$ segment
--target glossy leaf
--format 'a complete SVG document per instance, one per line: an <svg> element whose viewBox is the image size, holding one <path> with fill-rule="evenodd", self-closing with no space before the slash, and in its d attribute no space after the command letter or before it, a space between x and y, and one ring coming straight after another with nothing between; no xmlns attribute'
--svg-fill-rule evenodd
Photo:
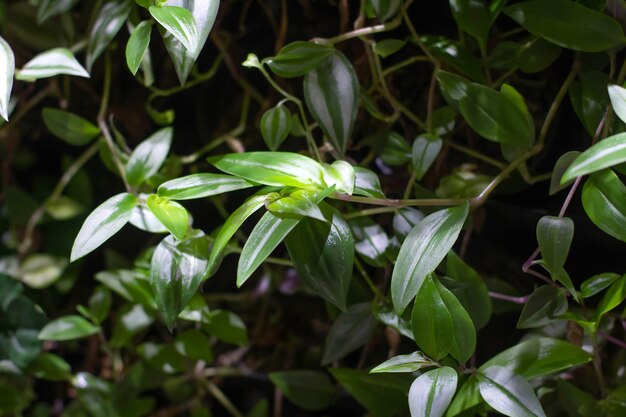
<svg viewBox="0 0 626 417"><path fill-rule="evenodd" d="M229 241L246 219L259 209L265 203L266 197L264 194L259 196L254 196L245 201L242 205L233 212L225 222L220 229L214 240L209 257L208 266L208 275L210 276L215 273L223 257L224 251Z"/></svg>
<svg viewBox="0 0 626 417"><path fill-rule="evenodd" d="M395 311L401 314L418 292L426 276L434 270L452 247L458 236L468 213L469 208L467 203L460 207L451 208L438 211L428 216L418 223L409 234L401 247L391 279L391 293Z"/></svg>
<svg viewBox="0 0 626 417"><path fill-rule="evenodd" d="M70 10L74 5L81 0L43 0L39 3L39 7L37 13L37 23L40 24L53 17L57 16Z"/></svg>
<svg viewBox="0 0 626 417"><path fill-rule="evenodd" d="M36 378L51 381L59 381L68 380L71 376L71 366L62 357L49 353L41 353L28 365L28 372L33 374Z"/></svg>
<svg viewBox="0 0 626 417"><path fill-rule="evenodd" d="M596 309L596 317L599 318L616 307L623 302L626 297L626 275L621 277L612 284L608 289L600 301Z"/></svg>
<svg viewBox="0 0 626 417"><path fill-rule="evenodd" d="M540 72L549 67L561 54L562 50L563 49L541 38L533 40L530 44L525 46L519 55L516 60L520 70L525 73L531 74Z"/></svg>
<svg viewBox="0 0 626 417"><path fill-rule="evenodd" d="M378 55L383 58L385 58L394 54L400 50L406 45L406 41L397 39L385 39L375 43L373 47L373 51Z"/></svg>
<svg viewBox="0 0 626 417"><path fill-rule="evenodd" d="M453 16L459 27L477 39L482 48L485 48L488 34L491 23L491 17L488 9L482 0L449 0Z"/></svg>
<svg viewBox="0 0 626 417"><path fill-rule="evenodd" d="M580 120L590 136L593 137L598 126L604 116L606 109L610 103L607 87L610 81L606 73L596 70L590 70L579 73L578 80L572 83L569 89L569 95L571 104Z"/></svg>
<svg viewBox="0 0 626 417"><path fill-rule="evenodd" d="M207 256L209 249L209 239L198 231L183 240L177 241L171 235L164 238L156 248L152 257L151 266L150 283L155 294L157 306L170 330L175 324L177 316L184 308L196 292L201 282L205 278L208 264Z"/></svg>
<svg viewBox="0 0 626 417"><path fill-rule="evenodd" d="M96 249L104 242L120 230L130 219L133 210L137 204L137 197L128 193L121 193L110 198L99 206L87 217L75 239L71 252L70 261L72 262L86 255Z"/></svg>
<svg viewBox="0 0 626 417"><path fill-rule="evenodd" d="M190 11L183 7L169 6L150 6L149 11L153 18L161 25L191 53L197 50L200 39L199 31L194 16Z"/></svg>
<svg viewBox="0 0 626 417"><path fill-rule="evenodd" d="M8 121L11 93L15 69L15 63L13 51L8 43L0 36L0 74L3 74L0 78L0 116L6 121Z"/></svg>
<svg viewBox="0 0 626 417"><path fill-rule="evenodd" d="M622 122L626 123L626 89L621 86L612 84L608 86L608 91L612 107L615 113L619 118Z"/></svg>
<svg viewBox="0 0 626 417"><path fill-rule="evenodd" d="M378 176L372 171L368 169L360 167L354 167L355 173L355 179L354 194L375 198L385 198L384 192L382 190Z"/></svg>
<svg viewBox="0 0 626 417"><path fill-rule="evenodd" d="M515 4L505 8L503 12L526 28L531 33L563 47L586 52L598 52L622 45L626 42L621 26L616 20L604 14L590 9L575 2L567 0L553 0L549 1L537 0L532 0Z"/></svg>
<svg viewBox="0 0 626 417"><path fill-rule="evenodd" d="M471 82L460 76L440 69L436 74L443 97L454 110L459 110L460 100L468 94L468 88Z"/></svg>
<svg viewBox="0 0 626 417"><path fill-rule="evenodd" d="M473 323L470 317L457 298L444 286L436 279L435 283L438 291L452 320L453 326L453 342L450 347L450 355L461 363L467 362L474 353L476 345L476 331Z"/></svg>
<svg viewBox="0 0 626 417"><path fill-rule="evenodd" d="M205 43L214 24L220 4L220 0L168 0L166 5L182 7L190 11L195 21L198 34L198 38L195 50L191 51L187 49L184 45L168 32L163 33L163 38L168 52L173 62L180 84L183 85L186 81L194 63L198 57Z"/></svg>
<svg viewBox="0 0 626 417"><path fill-rule="evenodd" d="M493 408L497 411L509 417L546 417L537 397L531 387L521 376L517 375L506 368L496 366L492 366L484 370L478 374L480 394L485 401Z"/></svg>
<svg viewBox="0 0 626 417"><path fill-rule="evenodd" d="M303 88L307 106L314 119L323 130L327 138L340 155L344 154L349 140L351 136L358 108L360 91L357 77L351 64L344 55L336 51L305 76Z"/></svg>
<svg viewBox="0 0 626 417"><path fill-rule="evenodd" d="M568 187L574 181L572 180L568 181L561 184L561 179L564 173L572 163L581 153L577 151L571 151L561 155L561 156L556 163L551 176L550 189L549 194L552 195Z"/></svg>
<svg viewBox="0 0 626 417"><path fill-rule="evenodd" d="M131 224L141 230L151 233L168 233L169 231L157 217L153 213L146 205L142 204L136 206L132 213L131 217L129 221Z"/></svg>
<svg viewBox="0 0 626 417"><path fill-rule="evenodd" d="M626 187L612 170L608 169L593 174L585 183L582 194L582 200L584 209L587 214L594 224L606 233L626 243L626 203L623 198L626 193Z"/></svg>
<svg viewBox="0 0 626 417"><path fill-rule="evenodd" d="M411 207L402 207L394 213L393 222L393 229L395 237L402 243L413 229L425 216L421 211Z"/></svg>
<svg viewBox="0 0 626 417"><path fill-rule="evenodd" d="M350 220L349 224L355 240L355 251L369 264L378 267L383 267L387 264L386 251L390 243L388 236L383 228L368 217L359 217Z"/></svg>
<svg viewBox="0 0 626 417"><path fill-rule="evenodd" d="M311 42L301 41L297 41L288 44L282 48L276 56L270 58L266 58L264 61L275 74L282 77L289 78L303 76L316 68L325 60L335 52L334 48Z"/></svg>
<svg viewBox="0 0 626 417"><path fill-rule="evenodd" d="M467 312L472 320L476 329L480 329L486 325L490 318L492 310L491 300L489 297L487 288L483 280L478 273L460 258L454 251L450 251L447 256L446 269L446 275L451 280L442 279L442 283L450 290L459 301Z"/></svg>
<svg viewBox="0 0 626 417"><path fill-rule="evenodd" d="M556 318L566 312L568 305L564 290L560 288L556 288L549 285L545 285L540 287L531 294L523 309L517 324L517 328L527 328L540 327L550 323Z"/></svg>
<svg viewBox="0 0 626 417"><path fill-rule="evenodd" d="M92 66L97 59L105 50L119 31L128 17L132 8L132 3L128 0L114 0L106 3L99 12L96 20L90 32L87 48L87 71L91 72Z"/></svg>
<svg viewBox="0 0 626 417"><path fill-rule="evenodd" d="M159 130L138 145L130 156L125 168L127 182L132 186L138 186L146 179L157 173L167 156L169 152L173 136L173 129L169 127Z"/></svg>
<svg viewBox="0 0 626 417"><path fill-rule="evenodd" d="M252 187L258 185L244 179L222 174L198 173L176 178L161 184L158 188L157 194L162 197L166 197L173 200L185 200L202 198L238 190Z"/></svg>
<svg viewBox="0 0 626 417"><path fill-rule="evenodd" d="M256 183L277 186L291 186L301 188L326 188L323 179L324 172L322 166L314 160L305 156L294 153L284 152L245 152L207 158L209 162L220 170Z"/></svg>
<svg viewBox="0 0 626 417"><path fill-rule="evenodd" d="M287 371L270 373L269 377L272 382L285 396L288 400L304 410L317 411L323 410L332 404L335 394L335 388L331 380L327 374L319 371L301 370Z"/></svg>
<svg viewBox="0 0 626 417"><path fill-rule="evenodd" d="M370 373L394 373L398 372L402 373L406 372L411 373L416 371L426 366L430 366L434 365L433 362L418 352L414 352L410 354L395 356L391 358L370 370Z"/></svg>
<svg viewBox="0 0 626 417"><path fill-rule="evenodd" d="M354 167L349 163L345 161L336 161L331 164L323 164L324 174L324 181L330 186L335 186L337 192L348 194L348 195L352 195L354 191L356 179L356 173Z"/></svg>
<svg viewBox="0 0 626 417"><path fill-rule="evenodd" d="M266 111L261 118L260 127L261 133L268 147L272 151L276 151L289 134L291 130L292 116L287 107L279 103L278 105Z"/></svg>
<svg viewBox="0 0 626 417"><path fill-rule="evenodd" d="M344 357L367 343L374 329L376 321L372 314L371 303L358 303L352 305L336 319L328 333L324 350L322 361L322 365L328 365Z"/></svg>
<svg viewBox="0 0 626 417"><path fill-rule="evenodd" d="M318 206L319 202L332 192L334 186L326 190L319 192L313 190L297 189L287 193L283 193L282 196L265 204L267 210L280 217L289 217L298 219L303 217L307 217L324 222L327 221Z"/></svg>
<svg viewBox="0 0 626 417"><path fill-rule="evenodd" d="M152 24L148 21L142 21L133 30L126 46L126 62L129 69L134 76L137 72L145 56L149 46L151 38Z"/></svg>
<svg viewBox="0 0 626 417"><path fill-rule="evenodd" d="M211 335L224 342L244 346L248 345L249 342L246 327L241 318L232 312L223 310L212 310L209 314L208 319L209 321L205 328Z"/></svg>
<svg viewBox="0 0 626 417"><path fill-rule="evenodd" d="M87 144L100 134L100 129L89 121L72 113L63 110L47 107L42 110L43 121L48 129L54 136L72 145L81 146Z"/></svg>
<svg viewBox="0 0 626 417"><path fill-rule="evenodd" d="M411 417L442 417L451 402L456 390L458 379L457 372L452 368L446 366L423 373L415 380L411 386L408 399Z"/></svg>
<svg viewBox="0 0 626 417"><path fill-rule="evenodd" d="M97 333L100 329L99 327L94 325L80 316L74 315L70 315L68 316L64 316L50 322L41 330L38 336L39 340L56 341L61 341L79 339Z"/></svg>
<svg viewBox="0 0 626 417"><path fill-rule="evenodd" d="M328 222L324 223L307 218L302 219L294 229L290 232L285 241L289 254L300 277L308 287L320 296L334 304L342 310L346 310L346 299L352 274L354 251L354 242L352 234L346 221L337 210L330 206L323 203L319 206Z"/></svg>
<svg viewBox="0 0 626 417"><path fill-rule="evenodd" d="M418 136L413 143L412 150L412 158L416 179L421 180L439 154L443 144L442 138L427 134L423 134Z"/></svg>
<svg viewBox="0 0 626 417"><path fill-rule="evenodd" d="M430 51L434 58L439 59L448 64L461 73L475 81L484 83L484 75L481 62L471 51L460 43L442 36L425 35L420 37L421 41Z"/></svg>
<svg viewBox="0 0 626 417"><path fill-rule="evenodd" d="M383 141L380 157L385 164L395 166L403 165L411 160L412 155L412 151L411 147L401 135L392 131L384 131L380 133L380 138Z"/></svg>
<svg viewBox="0 0 626 417"><path fill-rule="evenodd" d="M580 296L583 298L587 298L592 296L598 293L607 288L621 276L615 273L603 273L594 276L586 280L581 284L580 291Z"/></svg>
<svg viewBox="0 0 626 417"><path fill-rule="evenodd" d="M377 320L386 326L396 331L403 336L411 340L415 339L412 333L410 321L397 315L389 305L375 305L373 309L373 313Z"/></svg>
<svg viewBox="0 0 626 417"><path fill-rule="evenodd" d="M626 133L621 133L605 139L595 144L577 157L570 165L563 175L561 179L562 184L583 175L587 175L621 163L626 162Z"/></svg>
<svg viewBox="0 0 626 417"><path fill-rule="evenodd" d="M540 250L549 272L553 274L560 270L565 264L570 248L574 233L574 223L570 218L566 217L544 216L538 222L536 232Z"/></svg>
<svg viewBox="0 0 626 417"><path fill-rule="evenodd" d="M186 209L181 205L164 197L159 197L153 194L148 197L146 204L150 210L169 231L179 240L183 239L188 229L189 215Z"/></svg>
<svg viewBox="0 0 626 417"><path fill-rule="evenodd" d="M16 74L16 79L24 81L33 81L44 78L52 77L60 74L89 78L89 74L76 59L71 51L65 48L55 48L39 54L38 54L24 65Z"/></svg>

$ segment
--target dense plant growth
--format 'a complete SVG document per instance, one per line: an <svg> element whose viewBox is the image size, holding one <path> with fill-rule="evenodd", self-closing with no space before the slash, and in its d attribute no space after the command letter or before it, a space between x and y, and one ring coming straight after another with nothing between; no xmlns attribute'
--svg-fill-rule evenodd
<svg viewBox="0 0 626 417"><path fill-rule="evenodd" d="M0 99L2 164L0 274L0 414L10 416L211 416L352 415L432 417L499 414L514 417L626 415L625 269L626 215L626 64L624 58L626 7L621 0L455 0L432 2L404 0L97 0L0 1Z"/></svg>

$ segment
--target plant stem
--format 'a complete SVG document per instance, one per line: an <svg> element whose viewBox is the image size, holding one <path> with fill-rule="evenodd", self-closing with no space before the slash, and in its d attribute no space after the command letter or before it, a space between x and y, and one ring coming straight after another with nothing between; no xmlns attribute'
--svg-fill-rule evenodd
<svg viewBox="0 0 626 417"><path fill-rule="evenodd" d="M355 265L366 282L368 286L378 300L382 300L386 297L384 295L373 282L371 278L360 261L356 256L354 259L354 265Z"/></svg>
<svg viewBox="0 0 626 417"><path fill-rule="evenodd" d="M450 140L445 140L445 143L451 148L470 156L480 160L487 163L500 169L504 169L506 166L505 164L490 157L483 154L463 145L458 144Z"/></svg>
<svg viewBox="0 0 626 417"><path fill-rule="evenodd" d="M346 195L346 194L335 193L329 196L334 199L351 202L369 204L396 208L410 206L454 206L464 204L468 199L385 199L355 196Z"/></svg>
<svg viewBox="0 0 626 417"><path fill-rule="evenodd" d="M204 383L207 390L233 417L245 417L233 404L219 388L216 384L209 380L204 380Z"/></svg>
<svg viewBox="0 0 626 417"><path fill-rule="evenodd" d="M529 296L525 296L517 297L499 293L491 291L489 291L488 294L490 298L506 301L517 304L525 304L528 300Z"/></svg>
<svg viewBox="0 0 626 417"><path fill-rule="evenodd" d="M350 219L367 216L386 213L393 212L397 211L400 207L394 206L389 207L382 207L367 209L345 214L344 217L346 219Z"/></svg>

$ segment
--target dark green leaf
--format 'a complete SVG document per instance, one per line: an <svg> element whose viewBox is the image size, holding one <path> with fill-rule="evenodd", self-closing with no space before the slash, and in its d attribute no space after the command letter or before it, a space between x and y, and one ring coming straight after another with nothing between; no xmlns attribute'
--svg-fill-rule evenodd
<svg viewBox="0 0 626 417"><path fill-rule="evenodd" d="M453 16L459 27L477 39L482 48L486 48L486 43L491 23L491 15L483 0L449 0Z"/></svg>
<svg viewBox="0 0 626 417"><path fill-rule="evenodd" d="M174 346L179 353L185 357L188 358L200 361L204 361L207 363L211 363L213 359L213 356L211 348L211 341L204 333L196 329L190 329L177 335L174 342Z"/></svg>
<svg viewBox="0 0 626 417"><path fill-rule="evenodd" d="M599 318L616 307L620 304L626 299L626 274L614 282L608 289L600 301L596 309L596 317Z"/></svg>
<svg viewBox="0 0 626 417"><path fill-rule="evenodd" d="M604 117L606 109L610 102L607 88L609 81L608 75L603 72L595 70L583 72L579 74L579 80L572 83L569 90L569 95L571 103L576 113L590 136L594 136L599 124Z"/></svg>
<svg viewBox="0 0 626 417"><path fill-rule="evenodd" d="M482 397L491 407L509 417L546 417L537 397L531 387L522 377L503 367L493 366L484 370L478 374L480 393Z"/></svg>
<svg viewBox="0 0 626 417"><path fill-rule="evenodd" d="M314 411L320 411L325 409L332 404L335 394L335 388L331 380L328 375L319 371L296 370L292 371L276 372L268 374L272 382L285 396L290 401L302 409Z"/></svg>
<svg viewBox="0 0 626 417"><path fill-rule="evenodd" d="M442 417L451 402L456 390L458 379L457 372L452 368L445 366L444 367L426 372L416 378L410 388L408 401L412 417Z"/></svg>
<svg viewBox="0 0 626 417"><path fill-rule="evenodd" d="M387 305L376 305L373 310L373 313L378 321L393 329L402 335L412 340L414 338L412 333L410 321L403 318L399 316L394 312L392 307Z"/></svg>
<svg viewBox="0 0 626 417"><path fill-rule="evenodd" d="M189 215L186 209L181 205L173 201L171 201L166 197L159 197L153 194L148 197L146 203L150 210L169 231L179 240L183 239L188 229Z"/></svg>
<svg viewBox="0 0 626 417"><path fill-rule="evenodd" d="M152 312L156 309L156 305L148 279L147 272L145 275L131 270L119 270L115 271L103 271L96 274L95 279L129 302L141 304L147 310Z"/></svg>
<svg viewBox="0 0 626 417"><path fill-rule="evenodd" d="M276 75L287 78L303 76L316 68L327 58L335 52L334 48L310 42L302 41L295 41L283 47L276 56L263 60Z"/></svg>
<svg viewBox="0 0 626 417"><path fill-rule="evenodd" d="M621 133L605 139L597 143L578 156L569 166L563 175L561 179L562 184L581 176L589 174L626 162L626 133Z"/></svg>
<svg viewBox="0 0 626 417"><path fill-rule="evenodd" d="M161 184L158 188L157 194L162 197L166 197L173 200L182 200L202 198L238 190L252 187L258 185L244 179L222 174L199 173L185 176L171 180Z"/></svg>
<svg viewBox="0 0 626 417"><path fill-rule="evenodd" d="M248 345L248 337L246 327L241 318L232 312L223 310L214 310L209 313L208 319L208 323L205 328L213 336L222 341L243 346Z"/></svg>
<svg viewBox="0 0 626 417"><path fill-rule="evenodd" d="M174 6L152 6L148 9L153 18L161 25L191 53L195 52L198 47L200 39L199 30L194 17L192 13L184 7Z"/></svg>
<svg viewBox="0 0 626 417"><path fill-rule="evenodd" d="M341 313L332 326L327 337L322 360L322 365L328 365L344 357L367 343L375 326L376 321L372 314L372 308L370 303L358 303L350 306L345 313Z"/></svg>
<svg viewBox="0 0 626 417"><path fill-rule="evenodd" d="M394 307L400 315L415 296L419 290L425 277L434 270L452 247L458 236L469 211L468 203L463 206L441 210L429 215L418 223L409 234L401 247L391 279L391 293Z"/></svg>
<svg viewBox="0 0 626 417"><path fill-rule="evenodd" d="M341 52L336 51L305 76L303 88L307 106L313 117L322 129L330 142L340 155L344 155L347 144L351 137L358 108L360 91L357 77L348 59Z"/></svg>
<svg viewBox="0 0 626 417"><path fill-rule="evenodd" d="M537 225L536 232L539 247L547 268L550 273L554 275L563 267L567 258L570 248L574 233L574 223L570 218L566 217L544 216L539 221Z"/></svg>
<svg viewBox="0 0 626 417"><path fill-rule="evenodd" d="M260 127L261 133L268 147L272 151L276 151L289 134L291 130L292 117L287 107L279 103L278 105L266 111L261 118Z"/></svg>
<svg viewBox="0 0 626 417"><path fill-rule="evenodd" d="M37 22L40 24L51 18L66 12L70 10L79 0L42 0L39 4L37 15Z"/></svg>
<svg viewBox="0 0 626 417"><path fill-rule="evenodd" d="M133 30L126 46L126 60L128 67L133 75L135 76L141 64L148 49L150 42L152 27L151 23L148 21L142 21Z"/></svg>
<svg viewBox="0 0 626 417"><path fill-rule="evenodd" d="M371 370L370 373L393 373L400 372L402 373L407 372L412 373L426 366L430 366L434 365L432 361L422 355L418 352L414 352L410 354L395 356L382 363Z"/></svg>
<svg viewBox="0 0 626 417"><path fill-rule="evenodd" d="M138 145L131 155L126 165L126 178L130 186L138 186L142 184L144 180L157 173L167 156L169 152L173 136L173 130L170 126L159 130L146 139Z"/></svg>
<svg viewBox="0 0 626 417"><path fill-rule="evenodd" d="M368 264L379 267L384 267L387 261L385 253L389 244L389 239L383 228L368 217L359 217L350 220L349 224L355 240L355 250Z"/></svg>
<svg viewBox="0 0 626 417"><path fill-rule="evenodd" d="M39 54L38 54L23 66L16 74L16 79L26 81L34 81L38 79L52 77L60 74L89 78L89 74L80 64L69 49L63 48L55 48Z"/></svg>
<svg viewBox="0 0 626 417"><path fill-rule="evenodd" d="M491 300L488 294L487 288L484 282L477 272L462 260L454 251L450 251L447 256L446 271L446 275L452 280L441 280L455 296L463 306L472 320L476 329L480 329L486 325L490 318L492 310Z"/></svg>
<svg viewBox="0 0 626 417"><path fill-rule="evenodd" d="M401 6L402 2L401 0L369 0L377 16L380 20L384 22L392 17L397 13Z"/></svg>
<svg viewBox="0 0 626 417"><path fill-rule="evenodd" d="M581 298L587 298L592 296L607 288L621 276L615 273L603 273L594 276L584 281L581 285L580 290L580 294Z"/></svg>
<svg viewBox="0 0 626 417"><path fill-rule="evenodd" d="M558 160L555 165L551 176L550 189L549 194L553 195L559 191L569 186L574 180L568 181L561 185L561 179L564 173L568 168L571 164L581 153L577 151L570 151L562 155Z"/></svg>
<svg viewBox="0 0 626 417"><path fill-rule="evenodd" d="M106 3L98 13L98 17L93 26L90 33L87 48L87 70L91 72L92 67L97 58L101 55L111 42L127 19L132 7L132 3L128 0L114 0Z"/></svg>
<svg viewBox="0 0 626 417"><path fill-rule="evenodd" d="M441 60L467 76L471 79L478 82L484 82L484 76L481 61L477 58L465 47L462 44L441 36L429 36L420 36L421 41L429 50L434 57Z"/></svg>
<svg viewBox="0 0 626 417"><path fill-rule="evenodd" d="M435 282L438 291L452 320L453 326L453 342L450 347L450 355L456 359L461 363L467 362L473 354L476 346L476 331L473 323L470 317L457 298L445 287L437 280Z"/></svg>
<svg viewBox="0 0 626 417"><path fill-rule="evenodd" d="M381 133L381 137L384 141L380 155L381 158L385 164L393 166L399 166L411 161L412 153L411 147L403 137L397 133L392 131L385 131Z"/></svg>
<svg viewBox="0 0 626 417"><path fill-rule="evenodd" d="M101 323L105 320L109 313L112 302L112 298L111 293L106 287L102 286L96 287L88 301L89 311L91 316L97 323Z"/></svg>
<svg viewBox="0 0 626 417"><path fill-rule="evenodd" d="M519 66L520 70L525 73L537 73L547 68L560 56L562 49L555 45L540 38L538 38L525 45L524 46L521 52L517 57L516 62Z"/></svg>
<svg viewBox="0 0 626 417"><path fill-rule="evenodd" d="M378 176L372 171L368 169L356 166L354 167L355 175L355 179L354 194L375 198L386 198L382 190Z"/></svg>
<svg viewBox="0 0 626 417"><path fill-rule="evenodd" d="M94 325L78 315L68 315L54 320L46 325L40 332L38 336L39 340L58 341L71 340L86 337L96 333L101 330L99 327Z"/></svg>
<svg viewBox="0 0 626 417"><path fill-rule="evenodd" d="M437 157L442 147L443 143L442 139L436 136L428 134L423 134L418 136L413 143L412 150L412 154L413 166L417 180L421 180Z"/></svg>
<svg viewBox="0 0 626 417"><path fill-rule="evenodd" d="M64 359L56 355L49 353L41 353L28 365L28 372L32 373L36 378L51 381L57 381L68 380L71 376L71 367Z"/></svg>
<svg viewBox="0 0 626 417"><path fill-rule="evenodd" d="M132 341L133 337L148 328L154 322L154 315L147 312L141 304L127 304L117 311L112 337L109 343L111 348L118 348L132 345Z"/></svg>
<svg viewBox="0 0 626 417"><path fill-rule="evenodd" d="M468 89L471 82L461 76L445 71L439 70L437 73L437 77L442 94L447 103L454 109L458 111L459 110L460 100L468 94Z"/></svg>
<svg viewBox="0 0 626 417"><path fill-rule="evenodd" d="M626 187L615 173L609 169L592 174L585 183L582 194L582 200L584 209L587 214L594 224L606 233L626 243L626 202L623 197L626 193Z"/></svg>
<svg viewBox="0 0 626 417"><path fill-rule="evenodd" d="M566 312L568 307L567 300L564 289L554 287L549 285L545 285L540 287L531 294L523 309L517 324L517 328L527 328L540 327L548 324Z"/></svg>
<svg viewBox="0 0 626 417"><path fill-rule="evenodd" d="M81 146L91 142L94 138L100 134L100 129L87 120L81 117L66 111L53 108L45 107L42 112L43 121L50 132L60 139L72 145Z"/></svg>
<svg viewBox="0 0 626 417"><path fill-rule="evenodd" d="M406 41L397 39L386 39L375 43L373 47L374 52L383 58L385 58L397 52L405 46Z"/></svg>
<svg viewBox="0 0 626 417"><path fill-rule="evenodd" d="M562 379L557 379L557 392L561 404L570 417L584 417L597 406L597 400L592 395L585 390L580 389L568 382Z"/></svg>

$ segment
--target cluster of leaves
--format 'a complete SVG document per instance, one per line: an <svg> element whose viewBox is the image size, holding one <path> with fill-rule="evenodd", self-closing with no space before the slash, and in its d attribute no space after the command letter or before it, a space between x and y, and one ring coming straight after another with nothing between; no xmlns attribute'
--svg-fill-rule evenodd
<svg viewBox="0 0 626 417"><path fill-rule="evenodd" d="M351 397L355 415L428 417L485 415L495 412L511 417L580 416L620 416L626 414L626 384L623 378L624 316L618 309L626 298L626 271L600 271L589 279L567 264L576 226L587 218L565 217L580 187L585 216L617 246L626 242L626 88L626 64L620 65L625 7L619 0L449 0L446 10L458 27L458 39L446 33L422 34L414 16L429 9L410 0L341 1L337 9L343 29L336 36L306 40L297 31L287 43L288 2L258 2L276 26L277 42L273 55L260 59L252 50L239 70L214 23L239 2L212 0L113 0L92 2L41 0L2 5L4 33L0 41L0 105L2 146L11 151L5 165L2 256L0 266L0 411L3 415L76 416L212 415L223 411L236 416L269 416L269 396L246 405L222 391L230 377L253 378L267 375L280 394L273 397L274 415L280 415L283 399L304 410L332 413L341 398ZM486 252L474 238L488 214L484 207L503 190L511 194L548 182L550 195L563 196L560 210L536 221L536 249L521 266L525 283L521 286L501 272L496 279L479 259L470 263L467 251ZM237 127L183 156L173 153L181 141L174 109L158 110L156 102L212 80L224 62L235 82L241 106ZM284 296L320 301L324 343L315 342L296 366L256 353L273 320L266 310ZM19 137L42 130L83 152L64 161L64 172L56 184L32 187L34 198L21 189L31 182L10 175L20 170ZM126 78L149 93L139 112L153 133L131 149L126 138L133 126L117 127L116 100L124 101ZM98 267L89 262L129 223L141 232L142 249L124 255L109 251ZM116 179L113 196L100 196L96 208L86 164L97 155L107 180ZM512 311L525 336L510 348L491 317ZM556 125L570 105L572 111L583 152L574 151ZM210 34L219 52L207 73L196 69ZM71 250L61 243L59 226L71 231ZM239 71L269 87L265 95ZM43 130L19 123L30 119L42 122ZM553 169L541 175L541 163L548 158ZM240 254L236 266L223 260L232 253ZM125 58L123 71L115 72L115 58ZM212 289L244 287L226 295ZM98 99L76 97L81 88ZM259 112L255 122L248 121L252 106ZM282 30L272 13L281 10ZM180 86L161 89L172 82L174 73ZM151 39L155 27L164 42ZM68 308L59 299L74 297ZM254 300L263 306L247 311ZM345 29L351 17L356 28Z"/></svg>

